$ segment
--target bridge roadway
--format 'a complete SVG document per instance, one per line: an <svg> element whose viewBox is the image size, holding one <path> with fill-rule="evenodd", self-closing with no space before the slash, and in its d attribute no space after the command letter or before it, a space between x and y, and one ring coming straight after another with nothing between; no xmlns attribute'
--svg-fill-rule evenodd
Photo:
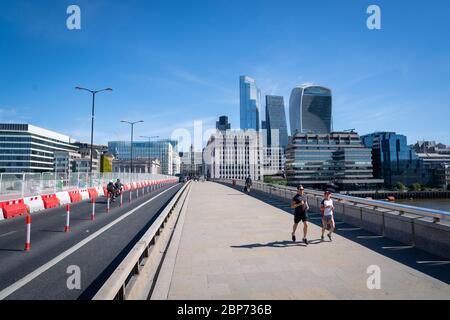
<svg viewBox="0 0 450 320"><path fill-rule="evenodd" d="M129 204L129 194L125 191L123 205L121 209L118 202L112 202L110 212L106 214L106 197L97 199L95 221L91 221L91 202L82 202L71 206L70 234L64 232L66 217L65 207L51 209L32 215L31 251L23 251L25 240L25 217L20 217L0 222L0 299L90 299L151 224L156 217L180 188L180 183L141 195L137 200L135 190L133 194L133 200ZM81 289L70 290L67 285L68 278L72 275L67 273L68 266L76 266L80 267Z"/></svg>
<svg viewBox="0 0 450 320"><path fill-rule="evenodd" d="M332 241L320 241L320 216L312 211L308 238L312 242L307 246L300 242L294 243L290 240L293 218L289 204L255 191L249 196L234 188L211 182L195 182L192 187L190 199L181 224L177 225L180 242L171 244L166 260L173 256L172 261L164 261L153 297L172 299L450 299L450 262L418 250L337 221L337 232ZM381 273L381 288L369 290L367 286L367 268L372 265L379 266ZM296 239L302 239L302 229L299 225Z"/></svg>

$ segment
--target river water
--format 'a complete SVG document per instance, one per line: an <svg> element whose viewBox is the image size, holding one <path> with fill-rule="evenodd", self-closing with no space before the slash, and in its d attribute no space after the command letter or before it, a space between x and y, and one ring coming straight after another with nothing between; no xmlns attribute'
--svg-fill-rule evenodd
<svg viewBox="0 0 450 320"><path fill-rule="evenodd" d="M416 199L412 200L404 199L399 199L394 202L408 205L439 210L446 211L450 213L450 199Z"/></svg>

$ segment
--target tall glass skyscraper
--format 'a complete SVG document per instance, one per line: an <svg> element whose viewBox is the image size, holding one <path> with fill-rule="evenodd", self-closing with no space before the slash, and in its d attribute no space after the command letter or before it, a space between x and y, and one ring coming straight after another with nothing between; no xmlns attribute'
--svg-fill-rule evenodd
<svg viewBox="0 0 450 320"><path fill-rule="evenodd" d="M332 129L332 97L331 90L324 87L313 85L302 85L304 86L294 88L291 93L289 105L291 133L293 135L296 133L330 133Z"/></svg>
<svg viewBox="0 0 450 320"><path fill-rule="evenodd" d="M288 143L288 138L286 116L285 111L284 100L282 96L278 96L266 95L266 119L265 123L267 131L267 144L270 146L280 147L285 149Z"/></svg>
<svg viewBox="0 0 450 320"><path fill-rule="evenodd" d="M243 130L251 129L259 131L259 122L260 98L261 94L259 89L257 88L255 80L247 76L240 76L240 128Z"/></svg>

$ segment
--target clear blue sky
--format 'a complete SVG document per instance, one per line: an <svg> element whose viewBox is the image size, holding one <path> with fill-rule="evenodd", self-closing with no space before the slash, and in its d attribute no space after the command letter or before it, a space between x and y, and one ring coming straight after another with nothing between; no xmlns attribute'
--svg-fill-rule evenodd
<svg viewBox="0 0 450 320"><path fill-rule="evenodd" d="M129 130L119 119L137 120L142 118L146 123L136 127L136 135L158 135L169 138L175 128L192 128L193 120L203 120L206 127L213 127L218 115L228 115L234 128L239 126L238 75L246 74L255 78L263 94L283 95L287 107L291 88L307 81L329 87L333 90L334 129L355 129L362 134L384 129L407 135L410 144L419 139L431 139L450 144L450 1L362 0L323 1L245 0L140 1L92 0L0 0L0 122L26 122L68 134L79 140L89 141L91 96L73 89L77 85L95 88L112 87L115 92L98 95L95 142L102 143L116 139L128 139ZM382 31L371 31L366 28L366 8L371 4L378 4L382 11ZM81 7L82 30L70 32L66 27L66 7L74 3Z"/></svg>

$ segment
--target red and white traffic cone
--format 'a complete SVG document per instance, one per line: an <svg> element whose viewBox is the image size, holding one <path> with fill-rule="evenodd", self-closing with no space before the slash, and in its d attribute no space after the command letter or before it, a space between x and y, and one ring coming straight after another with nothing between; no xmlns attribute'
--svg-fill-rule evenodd
<svg viewBox="0 0 450 320"><path fill-rule="evenodd" d="M92 198L92 205L91 220L94 221L95 219L95 198ZM109 200L109 195L108 197L108 202Z"/></svg>
<svg viewBox="0 0 450 320"><path fill-rule="evenodd" d="M29 251L30 250L31 232L31 216L29 213L26 217L27 232L26 236L25 251Z"/></svg>
<svg viewBox="0 0 450 320"><path fill-rule="evenodd" d="M66 214L67 212L66 221L65 232L69 232L70 228L70 204L67 204L66 207Z"/></svg>

